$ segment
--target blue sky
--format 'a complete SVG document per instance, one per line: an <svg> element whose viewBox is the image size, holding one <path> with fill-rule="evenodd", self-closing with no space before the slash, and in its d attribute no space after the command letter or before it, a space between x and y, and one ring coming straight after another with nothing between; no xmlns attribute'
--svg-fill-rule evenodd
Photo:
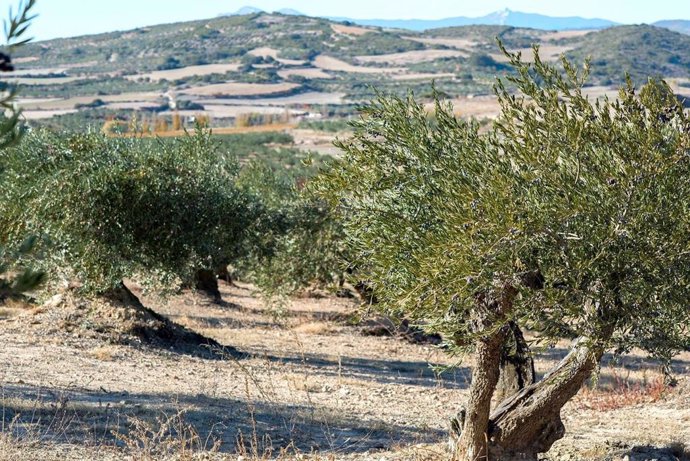
<svg viewBox="0 0 690 461"><path fill-rule="evenodd" d="M662 19L690 19L690 0L480 0L267 0L38 0L37 9L40 16L33 25L32 32L37 39L43 39L128 29L149 25L214 17L221 13L232 12L243 6L253 6L270 11L282 8L293 8L310 15L397 19L406 18L433 19L456 16L479 16L506 8L519 11L539 13L555 16L568 16L599 17L623 23L653 22ZM18 0L0 0L0 13L5 12L10 5L15 5Z"/></svg>

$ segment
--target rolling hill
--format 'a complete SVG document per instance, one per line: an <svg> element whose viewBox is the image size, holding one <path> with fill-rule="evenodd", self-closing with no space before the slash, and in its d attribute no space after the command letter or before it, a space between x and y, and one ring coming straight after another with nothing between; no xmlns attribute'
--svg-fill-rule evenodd
<svg viewBox="0 0 690 461"><path fill-rule="evenodd" d="M655 26L619 26L596 30L551 31L505 25L477 25L439 28L423 32L358 25L298 15L289 11L285 14L257 12L87 36L38 42L26 46L15 56L18 69L11 77L21 84L27 116L32 118L67 117L112 117L137 110L168 114L175 109L189 115L202 111L218 120L233 120L248 113L255 117L279 117L286 112L327 116L352 114L355 105L372 97L376 90L403 95L410 90L423 97L429 95L432 80L440 93L462 102L462 114L484 118L492 115L492 83L510 70L495 43L496 36L510 49L521 51L525 59L531 59L531 44L540 43L542 59L555 62L563 54L579 62L592 55L593 61L591 83L600 86L599 94L612 93L628 71L638 83L650 76L677 78L679 87L686 87L690 73L690 37Z"/></svg>
<svg viewBox="0 0 690 461"><path fill-rule="evenodd" d="M677 32L690 35L690 21L686 20L664 20L653 23L654 26L661 27Z"/></svg>
<svg viewBox="0 0 690 461"><path fill-rule="evenodd" d="M22 50L18 57L27 56L37 57L42 66L67 64L96 71L133 72L160 70L191 65L201 65L243 58L251 49L262 48L280 49L280 59L306 62L319 53L332 52L340 56L351 56L376 53L380 54L423 49L423 44L403 38L400 33L381 31L365 38L360 34L338 33L332 26L332 22L324 19L278 14L253 13L244 15L225 16L207 20L155 26L119 32L114 32L83 37L66 38L34 43Z"/></svg>
<svg viewBox="0 0 690 461"><path fill-rule="evenodd" d="M592 78L602 84L617 84L622 82L624 72L628 72L635 82L644 82L649 77L665 77L686 78L690 76L690 37L664 28L646 25L633 25L616 27L589 34L583 37L582 42L568 55L577 60L582 60L588 56L592 56Z"/></svg>

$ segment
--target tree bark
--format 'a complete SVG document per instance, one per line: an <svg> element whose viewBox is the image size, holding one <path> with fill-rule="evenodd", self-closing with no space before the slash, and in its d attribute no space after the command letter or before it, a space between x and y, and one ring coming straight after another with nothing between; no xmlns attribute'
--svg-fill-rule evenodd
<svg viewBox="0 0 690 461"><path fill-rule="evenodd" d="M491 415L488 431L489 454L492 459L508 460L537 460L537 454L547 452L555 441L563 437L565 428L560 417L561 408L574 396L596 368L604 352L604 347L581 337L575 343L570 353L550 372L540 381L525 388L500 404Z"/></svg>
<svg viewBox="0 0 690 461"><path fill-rule="evenodd" d="M473 369L469 400L467 405L460 413L454 422L456 434L451 434L451 442L454 435L457 442L454 451L455 459L466 461L488 460L489 453L488 436L489 419L492 397L499 379L500 371L500 362L502 347L510 331L510 327L505 322L505 317L512 308L512 301L516 291L511 287L505 287L497 300L488 299L483 295L477 295L477 302L476 317L473 321L473 330L478 333L487 332L476 341L475 358L475 365Z"/></svg>
<svg viewBox="0 0 690 461"><path fill-rule="evenodd" d="M218 280L222 280L229 284L232 284L233 280L231 275L228 269L228 264L224 264L219 266L217 270L217 278Z"/></svg>
<svg viewBox="0 0 690 461"><path fill-rule="evenodd" d="M514 395L527 386L534 384L536 377L533 358L528 345L519 326L514 321L508 323L510 332L502 348L500 363L500 373L498 382L494 397L494 401L501 402Z"/></svg>
<svg viewBox="0 0 690 461"><path fill-rule="evenodd" d="M458 443L456 456L461 460L472 461L488 459L488 436L487 431L492 397L498 381L500 372L499 367L501 352L501 348L508 331L505 327L487 337L479 340L476 349L476 359L472 374L472 378L469 401L465 409L461 410L462 414L459 420L462 427Z"/></svg>
<svg viewBox="0 0 690 461"><path fill-rule="evenodd" d="M212 297L216 301L221 301L221 295L215 270L205 269L199 269L196 274L195 279L196 279L195 284L196 289Z"/></svg>

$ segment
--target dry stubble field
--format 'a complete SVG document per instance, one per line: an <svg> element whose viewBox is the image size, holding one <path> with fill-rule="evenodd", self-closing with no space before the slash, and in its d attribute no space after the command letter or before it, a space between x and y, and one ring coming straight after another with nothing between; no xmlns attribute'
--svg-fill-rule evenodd
<svg viewBox="0 0 690 461"><path fill-rule="evenodd" d="M467 395L470 359L439 375L431 368L452 365L452 360L435 346L413 343L399 337L369 335L349 320L359 310L356 301L325 296L295 299L282 318L275 318L249 285L221 285L221 304L190 292L164 300L142 296L143 302L186 326L251 355L245 359L209 359L138 345L113 345L111 333L100 328L103 314L117 322L121 313L106 312L91 303L66 295L52 298L42 307L15 306L4 309L0 323L3 428L0 438L0 460L228 459L237 460L267 459L428 460L444 459L447 422ZM668 390L659 385L657 365L634 354L615 364L607 357L596 390L585 389L563 411L568 434L547 456L552 460L603 460L682 459L682 443L690 441L690 354L685 353L673 365L680 380L678 386ZM541 374L565 354L567 342L541 352L536 366Z"/></svg>

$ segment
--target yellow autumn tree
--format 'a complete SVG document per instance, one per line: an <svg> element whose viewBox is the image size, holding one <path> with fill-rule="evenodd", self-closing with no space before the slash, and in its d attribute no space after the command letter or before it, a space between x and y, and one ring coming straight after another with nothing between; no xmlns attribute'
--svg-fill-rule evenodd
<svg viewBox="0 0 690 461"><path fill-rule="evenodd" d="M173 115L172 120L172 127L173 131L178 131L182 129L182 123L181 118L179 112L175 112Z"/></svg>

